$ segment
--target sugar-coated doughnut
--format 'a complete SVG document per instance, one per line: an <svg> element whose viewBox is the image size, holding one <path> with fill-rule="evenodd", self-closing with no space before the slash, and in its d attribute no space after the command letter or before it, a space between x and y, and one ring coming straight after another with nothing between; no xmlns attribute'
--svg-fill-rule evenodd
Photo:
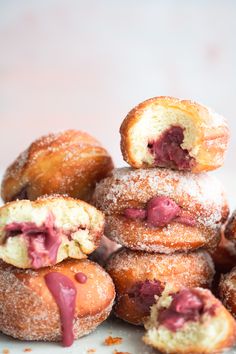
<svg viewBox="0 0 236 354"><path fill-rule="evenodd" d="M221 238L220 242L215 250L211 252L211 255L213 259L215 266L216 271L220 273L226 273L230 271L236 264L236 247L235 243L231 240L230 240L225 237L224 230L222 230L221 234Z"/></svg>
<svg viewBox="0 0 236 354"><path fill-rule="evenodd" d="M112 175L101 181L96 187L92 200L94 205L105 213L106 218L105 235L116 242L135 250L144 250L150 252L170 253L176 251L192 250L202 247L215 247L219 240L221 224L225 221L228 215L228 207L223 188L220 182L213 176L204 173L196 174L160 168L152 169L143 169L121 168L113 170Z"/></svg>
<svg viewBox="0 0 236 354"><path fill-rule="evenodd" d="M23 340L56 341L63 341L63 346L68 346L72 344L73 340L87 334L93 330L108 317L113 304L115 293L113 282L108 274L97 264L87 260L74 261L70 260L61 263L52 267L38 270L22 270L8 265L4 263L0 263L0 331L15 338Z"/></svg>
<svg viewBox="0 0 236 354"><path fill-rule="evenodd" d="M144 319L149 315L150 307L155 301L155 296L160 296L166 284L172 284L172 288L177 291L183 287L194 287L198 286L210 288L214 274L214 266L211 258L207 252L203 251L199 251L187 253L178 253L169 255L161 254L148 253L140 251L133 251L126 249L121 249L112 255L107 264L106 268L113 280L116 288L117 297L114 309L116 316L130 323L138 325L143 323Z"/></svg>
<svg viewBox="0 0 236 354"><path fill-rule="evenodd" d="M150 317L145 324L147 331L143 339L145 343L155 348L162 353L171 354L218 354L232 347L236 342L236 323L234 319L218 299L216 299L208 289L196 288L189 289L185 288L174 294L171 290L165 291L151 309L151 313Z"/></svg>
<svg viewBox="0 0 236 354"><path fill-rule="evenodd" d="M236 319L236 267L234 267L229 273L222 275L221 280L219 286L219 294L222 301L226 307L232 314Z"/></svg>
<svg viewBox="0 0 236 354"><path fill-rule="evenodd" d="M113 168L113 163L111 157L95 138L84 132L73 130L68 130L61 133L44 136L31 144L29 148L20 155L6 170L2 184L1 193L2 199L6 202L18 199L27 199L34 200L43 195L62 194L88 201L97 182L108 175Z"/></svg>
<svg viewBox="0 0 236 354"><path fill-rule="evenodd" d="M101 239L99 247L91 254L89 255L89 259L98 263L102 266L105 266L107 261L112 253L113 253L120 248L121 248L121 246L115 242L110 240L110 239L103 235Z"/></svg>
<svg viewBox="0 0 236 354"><path fill-rule="evenodd" d="M91 253L98 247L100 239L103 235L104 223L104 215L94 207L85 202L67 197L55 196L43 197L35 201L21 200L10 202L0 208L0 259L10 264L20 268L32 268L36 269L55 264L69 257L78 259L82 258L86 258L86 255Z"/></svg>
<svg viewBox="0 0 236 354"><path fill-rule="evenodd" d="M124 158L131 166L136 168L161 167L192 171L197 173L216 169L223 164L225 152L227 148L229 137L229 130L225 119L208 108L195 102L186 100L181 100L176 98L163 96L149 99L141 103L129 112L122 124L120 129L121 139L121 148Z"/></svg>

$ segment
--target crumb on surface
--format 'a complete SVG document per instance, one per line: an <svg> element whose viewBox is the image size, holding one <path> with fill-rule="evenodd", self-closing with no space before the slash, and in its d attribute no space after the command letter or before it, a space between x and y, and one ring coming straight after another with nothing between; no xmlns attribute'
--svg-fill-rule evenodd
<svg viewBox="0 0 236 354"><path fill-rule="evenodd" d="M123 339L120 337L112 337L111 336L107 337L104 341L104 344L108 346L114 345L118 345L122 343Z"/></svg>
<svg viewBox="0 0 236 354"><path fill-rule="evenodd" d="M113 354L132 354L128 352L122 352L115 350L114 350Z"/></svg>
<svg viewBox="0 0 236 354"><path fill-rule="evenodd" d="M88 349L87 352L87 354L91 354L96 352L96 349L90 348L92 349Z"/></svg>
<svg viewBox="0 0 236 354"><path fill-rule="evenodd" d="M30 348L26 348L22 351L27 352L31 352L33 350Z"/></svg>
<svg viewBox="0 0 236 354"><path fill-rule="evenodd" d="M6 348L5 348L2 350L2 354L9 354L10 352L10 350Z"/></svg>

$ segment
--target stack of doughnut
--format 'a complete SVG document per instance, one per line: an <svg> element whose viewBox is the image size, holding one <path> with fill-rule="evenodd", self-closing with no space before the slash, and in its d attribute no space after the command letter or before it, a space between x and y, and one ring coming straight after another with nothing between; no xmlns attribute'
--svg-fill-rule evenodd
<svg viewBox="0 0 236 354"><path fill-rule="evenodd" d="M207 172L222 166L229 139L229 131L225 119L208 108L192 101L182 100L171 97L156 97L143 102L130 111L120 127L121 149L124 160L131 166L112 170L112 174L98 183L93 194L92 203L105 214L105 235L111 240L120 244L122 248L112 254L107 262L106 269L113 279L116 289L116 302L114 308L114 315L134 325L145 325L148 331L144 341L165 353L210 353L232 345L236 341L235 323L229 312L205 288L211 288L215 271L213 262L209 253L215 254L221 235L222 228L226 221L229 213L229 208L222 185L218 180ZM158 299L168 307L163 294L171 285L170 299L184 292L183 299L187 307L183 309L182 303L176 305L178 309L165 311L165 320L161 326L177 321L184 329L187 322L186 333L177 334L177 325L166 327L169 331L160 341L157 313ZM211 334L218 336L223 320L228 324L220 338L211 343L207 352L206 332L203 337L205 323L212 326ZM152 307L155 319L150 320L150 311ZM178 313L179 305L182 310ZM178 344L183 342L182 347Z"/></svg>
<svg viewBox="0 0 236 354"><path fill-rule="evenodd" d="M104 231L104 214L86 202L90 199L96 183L109 174L113 167L112 159L104 148L92 137L85 133L70 130L56 135L51 134L36 141L7 169L2 184L1 195L6 204L0 208L0 331L15 338L23 340L62 341L64 346L71 346L74 340L92 331L107 318L111 311L115 296L115 289L112 279L101 266L85 258L99 247Z"/></svg>

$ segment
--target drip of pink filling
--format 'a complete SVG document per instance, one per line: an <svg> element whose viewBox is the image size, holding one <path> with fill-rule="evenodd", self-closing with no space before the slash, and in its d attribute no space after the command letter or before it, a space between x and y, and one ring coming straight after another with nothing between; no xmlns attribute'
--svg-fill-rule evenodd
<svg viewBox="0 0 236 354"><path fill-rule="evenodd" d="M87 282L87 278L86 274L83 273L83 272L79 272L75 274L75 278L79 283L83 284Z"/></svg>
<svg viewBox="0 0 236 354"><path fill-rule="evenodd" d="M28 254L31 261L31 268L37 269L49 264L55 264L56 262L58 249L60 245L61 241L60 234L59 230L54 225L55 218L51 212L42 226L38 226L34 223L30 222L16 222L6 225L5 229L6 233L5 238L5 243L9 237L13 237L18 236L25 238L27 240L28 248Z"/></svg>
<svg viewBox="0 0 236 354"><path fill-rule="evenodd" d="M146 209L142 209L128 208L124 210L124 214L127 218L134 219L147 220L148 224L155 227L163 227L172 221L180 223L191 226L195 226L196 222L195 219L182 210L172 199L164 196L158 196L160 197L155 197L150 200L147 204Z"/></svg>
<svg viewBox="0 0 236 354"><path fill-rule="evenodd" d="M148 314L151 306L154 304L155 300L155 295L156 295L160 296L163 290L163 286L161 284L158 280L146 280L143 282L137 282L131 289L128 293L129 297L135 299L137 305L144 311Z"/></svg>
<svg viewBox="0 0 236 354"><path fill-rule="evenodd" d="M202 300L197 293L187 289L185 289L174 295L173 294L173 299L170 307L159 312L158 319L159 324L165 326L169 330L175 332L183 327L186 322L191 321L198 321L200 317L204 312L204 304Z"/></svg>
<svg viewBox="0 0 236 354"><path fill-rule="evenodd" d="M58 272L52 272L45 275L45 280L46 284L59 308L61 322L62 332L62 340L63 346L68 347L72 345L74 340L73 327L73 323L75 315L75 311L76 299L77 292L72 280L62 274Z"/></svg>
<svg viewBox="0 0 236 354"><path fill-rule="evenodd" d="M180 170L190 170L195 163L195 160L189 154L188 150L182 148L181 145L184 139L184 131L182 127L176 126L172 126L164 132L160 138L156 141L150 141L148 145L149 150L153 154L155 158L155 162L156 166L171 168L176 168Z"/></svg>

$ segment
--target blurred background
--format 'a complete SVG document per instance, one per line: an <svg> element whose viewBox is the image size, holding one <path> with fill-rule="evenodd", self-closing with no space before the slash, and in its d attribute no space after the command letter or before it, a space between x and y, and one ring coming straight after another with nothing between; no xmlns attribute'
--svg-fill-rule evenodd
<svg viewBox="0 0 236 354"><path fill-rule="evenodd" d="M119 127L122 120L130 109L142 100L158 95L169 95L196 100L210 106L228 118L232 134L230 147L224 167L215 173L225 182L231 202L236 205L236 190L235 186L236 166L235 161L236 139L235 103L236 97L236 19L236 0L113 0L30 0L0 0L0 127L1 131L0 148L1 153L0 172L24 149L36 138L44 134L70 128L82 129L89 132L100 140L113 156L117 166L123 165L119 144Z"/></svg>

